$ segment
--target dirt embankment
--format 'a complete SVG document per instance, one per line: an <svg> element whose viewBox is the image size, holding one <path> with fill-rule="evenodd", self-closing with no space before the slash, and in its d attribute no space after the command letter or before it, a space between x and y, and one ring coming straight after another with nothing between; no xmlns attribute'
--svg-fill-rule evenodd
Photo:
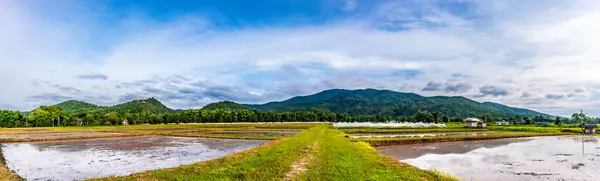
<svg viewBox="0 0 600 181"><path fill-rule="evenodd" d="M446 137L426 137L420 138L398 139L355 139L351 141L360 141L365 142L373 146L382 146L403 145L410 144L433 143L442 142L461 141L484 140L510 138L545 136L550 136L567 135L564 133L542 133L538 134L526 134L504 135L498 135L476 136L468 136Z"/></svg>

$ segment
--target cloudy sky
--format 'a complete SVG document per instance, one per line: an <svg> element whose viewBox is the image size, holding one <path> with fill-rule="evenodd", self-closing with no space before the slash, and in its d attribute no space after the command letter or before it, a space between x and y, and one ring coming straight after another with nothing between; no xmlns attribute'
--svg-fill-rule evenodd
<svg viewBox="0 0 600 181"><path fill-rule="evenodd" d="M139 98L154 97L173 108L198 108L213 101L230 100L245 103L261 103L314 93L331 88L355 89L374 88L430 95L464 96L479 101L491 101L565 116L580 109L594 116L600 116L600 6L599 0L438 0L272 0L250 1L233 0L151 1L98 0L80 1L1 0L0 5L0 109L26 110L71 99L83 100L102 105L110 105Z"/></svg>

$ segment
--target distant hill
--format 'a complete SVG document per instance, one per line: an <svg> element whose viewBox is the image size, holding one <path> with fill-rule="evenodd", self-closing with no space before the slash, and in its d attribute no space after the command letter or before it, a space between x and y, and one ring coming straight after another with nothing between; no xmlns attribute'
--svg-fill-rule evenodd
<svg viewBox="0 0 600 181"><path fill-rule="evenodd" d="M104 108L101 112L107 113L109 112L113 112L113 111L121 114L130 113L134 114L135 113L141 113L145 111L147 112L159 114L157 113L168 113L173 112L175 111L171 109L162 104L161 102L154 98L147 98L149 99L145 99L135 100L117 105Z"/></svg>
<svg viewBox="0 0 600 181"><path fill-rule="evenodd" d="M61 107L65 113L73 115L77 114L81 114L97 110L103 108L103 107L89 103L81 101L74 100L70 100L58 104L55 106Z"/></svg>
<svg viewBox="0 0 600 181"><path fill-rule="evenodd" d="M477 102L467 98L458 96L454 97L441 96L427 97L412 93L405 93L386 90L367 89L357 90L351 90L333 89L324 91L312 95L295 97L281 102L272 102L264 104L254 105L249 104L244 106L255 109L262 110L289 111L327 111L339 113L347 113L351 115L374 115L397 116L405 116L412 115L419 110L426 110L432 112L436 112L442 115L466 117L467 116L482 116L490 113L493 117L535 116L542 115L549 116L549 115L530 110L510 107L500 104L487 102L483 103Z"/></svg>
<svg viewBox="0 0 600 181"><path fill-rule="evenodd" d="M85 102L81 101L71 100L60 103L56 105L60 107L67 113L72 115L90 113L96 113L103 114L111 112L116 112L120 114L131 113L133 114L145 112L154 113L156 114L174 112L174 110L170 109L154 98L135 100L128 102L112 106L100 106Z"/></svg>
<svg viewBox="0 0 600 181"><path fill-rule="evenodd" d="M244 110L248 110L250 109L240 104L230 101L222 101L220 102L212 103L207 105L202 108L202 110L226 110L237 111Z"/></svg>

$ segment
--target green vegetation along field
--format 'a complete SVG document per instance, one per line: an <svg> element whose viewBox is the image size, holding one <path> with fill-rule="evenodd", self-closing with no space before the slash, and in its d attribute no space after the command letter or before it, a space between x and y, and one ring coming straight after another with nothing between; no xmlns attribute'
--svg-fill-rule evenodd
<svg viewBox="0 0 600 181"><path fill-rule="evenodd" d="M362 128L338 128L347 134L354 135L375 135L406 134L439 133L482 132L486 134L472 135L451 135L447 136L443 135L439 136L428 136L420 137L416 136L410 137L384 137L362 138L353 138L354 141L359 141L366 142L374 146L381 146L405 144L457 141L476 140L507 138L543 136L549 136L573 134L583 134L582 129L577 127L579 125L569 125L565 124L560 126L546 125L523 125L501 126L491 126L484 128L467 128L456 125L451 125L446 128L391 128L387 127L377 128L368 127Z"/></svg>
<svg viewBox="0 0 600 181"><path fill-rule="evenodd" d="M359 127L337 128L348 134L373 133L426 133L449 132L461 132L484 131L514 131L521 132L544 133L582 133L582 129L578 127L580 125L573 125L575 124L557 126L539 125L522 125L500 126L489 126L485 128L465 128L464 123L459 125L457 124L446 124L449 126L446 128L434 128L431 127L413 128L381 127Z"/></svg>

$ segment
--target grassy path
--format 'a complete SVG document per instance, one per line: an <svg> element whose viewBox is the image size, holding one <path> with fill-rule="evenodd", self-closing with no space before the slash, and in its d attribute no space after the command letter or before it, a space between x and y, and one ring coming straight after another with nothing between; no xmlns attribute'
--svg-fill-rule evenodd
<svg viewBox="0 0 600 181"><path fill-rule="evenodd" d="M130 176L102 178L97 180L457 180L450 177L439 174L435 172L421 170L411 166L403 164L392 158L381 155L365 142L353 142L349 139L343 137L344 133L325 125L318 125L302 132L296 136L273 141L256 148L217 159L173 168L137 173Z"/></svg>
<svg viewBox="0 0 600 181"><path fill-rule="evenodd" d="M297 180L457 180L446 176L444 176L434 172L421 170L412 166L398 162L396 159L381 155L371 146L362 142L351 142L348 138L344 138L345 134L335 129L327 129L324 136L318 137L316 141L321 145L316 153L316 157L311 164L309 164L307 172L301 175Z"/></svg>

